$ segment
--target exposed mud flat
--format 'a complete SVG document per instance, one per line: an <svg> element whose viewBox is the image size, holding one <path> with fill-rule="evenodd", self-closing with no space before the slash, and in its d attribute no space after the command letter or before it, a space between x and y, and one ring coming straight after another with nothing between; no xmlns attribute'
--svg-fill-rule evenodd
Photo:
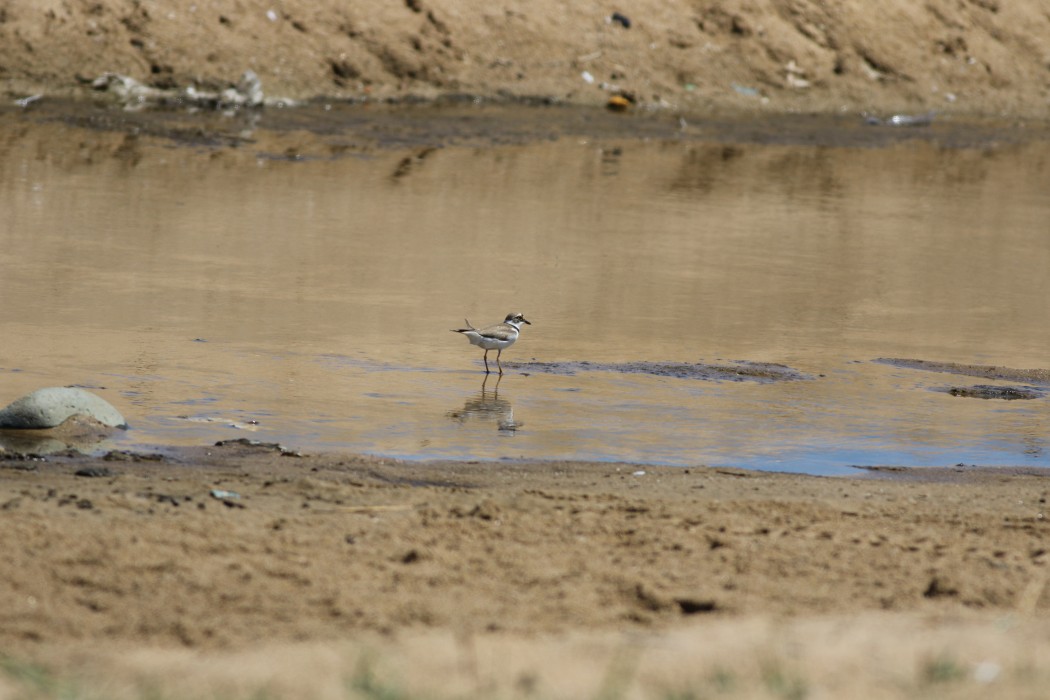
<svg viewBox="0 0 1050 700"><path fill-rule="evenodd" d="M979 377L987 379L1032 383L1042 386L1050 386L1050 369L1018 369L998 366L976 365L915 359L877 358L876 362L904 368Z"/></svg>
<svg viewBox="0 0 1050 700"><path fill-rule="evenodd" d="M524 373L537 372L571 375L581 372L593 371L651 375L671 378L712 381L752 381L762 383L789 381L812 380L811 376L782 364L746 361L732 361L726 364L686 363L666 363L642 361L620 363L579 361L549 362L503 362L504 366Z"/></svg>
<svg viewBox="0 0 1050 700"><path fill-rule="evenodd" d="M971 484L976 480L981 481L993 475L997 478L1006 479L1011 477L1026 476L1046 479L1046 468L1010 467L1000 467L990 468L972 464L959 463L951 467L903 467L895 465L855 465L854 469L872 478L887 479L896 482L919 483L938 483Z"/></svg>
<svg viewBox="0 0 1050 700"><path fill-rule="evenodd" d="M749 114L728 118L703 112L684 116L663 112L619 114L576 105L553 105L531 100L508 101L439 97L425 103L363 104L350 102L312 103L293 108L249 108L223 111L192 108L147 108L129 111L104 102L43 98L24 108L0 106L0 123L16 134L28 123L59 124L102 132L127 134L126 153L142 150L149 136L176 145L249 153L271 160L311 161L367 156L378 149L422 149L403 161L390 175L398 180L414 173L441 148L454 146L477 147L516 145L567 138L613 141L621 140L734 145L748 144L875 148L913 142L931 143L943 148L1002 148L1011 144L1050 139L1050 126L1041 122L1028 123L1022 128L1004 128L1001 120L944 115L934 117L922 128L874 124L855 114ZM727 162L742 154L729 149L721 155Z"/></svg>
<svg viewBox="0 0 1050 700"><path fill-rule="evenodd" d="M976 385L968 387L950 387L943 390L953 396L984 399L1015 400L1028 400L1040 398L1045 395L1045 390L1035 387L1019 387L988 385Z"/></svg>

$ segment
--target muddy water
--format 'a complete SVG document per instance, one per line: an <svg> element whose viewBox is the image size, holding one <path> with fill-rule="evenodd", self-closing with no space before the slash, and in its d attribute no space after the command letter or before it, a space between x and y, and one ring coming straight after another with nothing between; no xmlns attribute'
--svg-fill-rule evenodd
<svg viewBox="0 0 1050 700"><path fill-rule="evenodd" d="M122 410L132 427L96 449L147 449L245 437L311 450L347 450L413 458L572 458L683 465L710 464L844 474L851 465L1001 464L1049 466L1050 398L1010 401L951 394L949 388L1000 382L871 361L887 357L1026 368L1050 367L1050 145L1039 137L945 145L936 130L871 147L867 130L824 145L706 133L703 123L641 140L622 133L562 133L554 139L443 140L384 146L338 130L328 113L324 134L305 128L266 130L265 124L225 125L237 137L195 143L9 115L0 147L0 403L42 386L75 384L95 390ZM504 355L509 373L484 379L481 352L448 329L497 321L510 311L522 311L533 323ZM622 370L626 364L783 363L803 377L784 381L718 380ZM543 371L547 363L564 363L569 371Z"/></svg>

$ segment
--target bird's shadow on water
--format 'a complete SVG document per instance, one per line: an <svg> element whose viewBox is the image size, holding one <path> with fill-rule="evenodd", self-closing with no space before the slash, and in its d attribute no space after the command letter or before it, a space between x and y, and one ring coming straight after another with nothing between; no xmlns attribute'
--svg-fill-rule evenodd
<svg viewBox="0 0 1050 700"><path fill-rule="evenodd" d="M494 423L501 434L512 434L525 424L515 420L512 405L505 391L502 396L499 388L504 375L485 374L480 390L468 396L461 407L446 412L446 417L463 425L471 423Z"/></svg>

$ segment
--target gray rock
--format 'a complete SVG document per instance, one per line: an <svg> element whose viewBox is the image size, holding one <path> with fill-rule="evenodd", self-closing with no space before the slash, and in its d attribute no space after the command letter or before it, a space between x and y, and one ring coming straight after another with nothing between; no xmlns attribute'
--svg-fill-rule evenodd
<svg viewBox="0 0 1050 700"><path fill-rule="evenodd" d="M127 428L126 420L111 404L99 397L82 389L63 387L49 387L40 389L15 401L0 411L0 428L15 429L47 429L60 425L73 416L86 416L106 426L120 428Z"/></svg>

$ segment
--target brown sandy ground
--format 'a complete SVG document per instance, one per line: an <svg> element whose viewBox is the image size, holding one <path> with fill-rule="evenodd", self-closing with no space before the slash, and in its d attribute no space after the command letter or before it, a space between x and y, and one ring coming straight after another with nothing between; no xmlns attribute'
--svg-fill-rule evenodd
<svg viewBox="0 0 1050 700"><path fill-rule="evenodd" d="M0 4L0 90L12 96L85 94L92 80L109 71L127 75L153 87L219 89L232 84L249 68L259 75L266 93L293 98L394 99L466 94L498 99L526 97L600 105L615 93L642 105L696 112L725 108L775 111L927 111L1045 117L1050 103L1050 13L1044 0L903 0L822 2L818 0L644 0L623 4L603 2L415 0L389 1L284 0L270 3L201 0L191 3L167 3L150 0L6 0ZM631 26L610 19L618 9Z"/></svg>
<svg viewBox="0 0 1050 700"><path fill-rule="evenodd" d="M847 697L989 697L1041 697L1050 678L1050 595L1046 590L1050 527L1044 517L1050 484L1044 476L995 470L920 470L905 481L866 471L867 477L830 479L713 468L660 468L586 463L410 463L337 455L299 456L238 444L186 452L156 462L129 455L0 461L0 550L6 554L0 585L0 697L142 697L161 689L163 697L433 697Z"/></svg>

